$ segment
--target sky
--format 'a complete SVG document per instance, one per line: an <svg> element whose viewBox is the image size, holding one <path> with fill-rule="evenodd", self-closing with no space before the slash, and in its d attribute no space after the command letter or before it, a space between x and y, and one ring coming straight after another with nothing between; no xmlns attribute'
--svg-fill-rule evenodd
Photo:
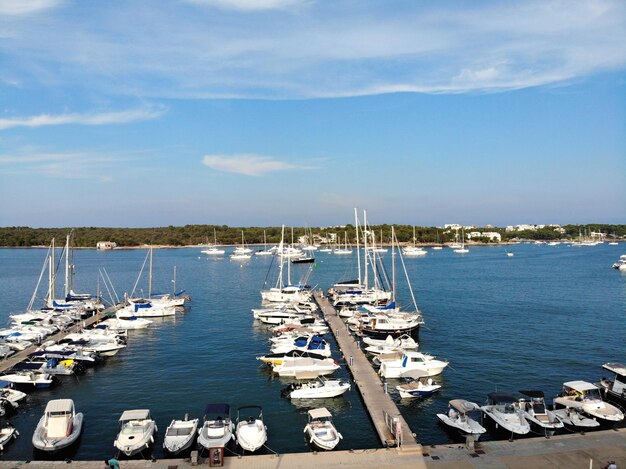
<svg viewBox="0 0 626 469"><path fill-rule="evenodd" d="M354 208L367 209L369 222L440 226L447 223L502 226L525 223L626 223L626 2L619 0L428 1L424 0L125 0L102 2L62 0L0 0L0 226L62 227L73 226L143 227L194 224L242 226L323 226L351 223Z"/></svg>

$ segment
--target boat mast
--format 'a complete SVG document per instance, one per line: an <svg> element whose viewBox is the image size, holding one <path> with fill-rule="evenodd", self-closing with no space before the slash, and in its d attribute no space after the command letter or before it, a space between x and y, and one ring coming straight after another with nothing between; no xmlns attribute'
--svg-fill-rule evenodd
<svg viewBox="0 0 626 469"><path fill-rule="evenodd" d="M173 285L173 294L176 295L176 266L174 266L173 281L172 279Z"/></svg>
<svg viewBox="0 0 626 469"><path fill-rule="evenodd" d="M367 291L369 287L368 262L369 256L368 252L367 239L368 228L367 221L366 210L363 210L364 221L363 224L363 229L364 251L364 274L365 290Z"/></svg>
<svg viewBox="0 0 626 469"><path fill-rule="evenodd" d="M55 296L55 273L54 269L55 245L55 238L52 238L52 246L50 255L49 276L49 287L48 306L51 307L53 303Z"/></svg>
<svg viewBox="0 0 626 469"><path fill-rule="evenodd" d="M152 275L153 259L152 244L150 247L149 254L149 258L150 262L149 263L149 283L148 298L151 298L152 286Z"/></svg>
<svg viewBox="0 0 626 469"><path fill-rule="evenodd" d="M362 282L361 273L361 262L359 244L359 224L357 212L357 208L354 208L355 222L356 232L357 254L358 279L359 286L361 286L361 280Z"/></svg>
<svg viewBox="0 0 626 469"><path fill-rule="evenodd" d="M284 251L283 253L284 246L284 230L285 226L283 223L281 233L281 238L278 249L277 253L280 258L279 265L279 273L276 287L282 290L283 284L283 273Z"/></svg>
<svg viewBox="0 0 626 469"><path fill-rule="evenodd" d="M396 253L393 242L395 237L395 232L393 224L391 228L392 230L391 235L392 241L391 245L392 257L392 302L396 302L396 278L395 259Z"/></svg>
<svg viewBox="0 0 626 469"><path fill-rule="evenodd" d="M69 294L69 290L70 286L69 284L70 280L69 281L70 276L69 271L69 250L70 236L69 233L66 237L65 254L65 273L64 292L64 296L66 299Z"/></svg>

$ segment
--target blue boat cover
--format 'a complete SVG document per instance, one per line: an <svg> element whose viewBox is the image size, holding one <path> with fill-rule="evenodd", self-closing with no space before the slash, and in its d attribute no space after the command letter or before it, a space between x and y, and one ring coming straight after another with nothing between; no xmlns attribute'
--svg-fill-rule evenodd
<svg viewBox="0 0 626 469"><path fill-rule="evenodd" d="M301 337L299 338L298 338L294 341L294 345L297 347L301 347L306 346L307 342L307 338Z"/></svg>
<svg viewBox="0 0 626 469"><path fill-rule="evenodd" d="M230 416L230 408L229 404L220 403L222 404L208 404L205 410L205 415L218 415L223 417Z"/></svg>
<svg viewBox="0 0 626 469"><path fill-rule="evenodd" d="M0 389L2 388L6 388L11 387L11 383L7 381L1 380L0 381Z"/></svg>

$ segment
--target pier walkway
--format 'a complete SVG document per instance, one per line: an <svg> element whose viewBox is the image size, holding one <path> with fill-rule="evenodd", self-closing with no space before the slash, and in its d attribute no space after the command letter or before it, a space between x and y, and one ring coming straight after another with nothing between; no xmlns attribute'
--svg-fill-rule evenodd
<svg viewBox="0 0 626 469"><path fill-rule="evenodd" d="M344 323L326 297L319 291L314 293L314 297L322 312L330 328L345 359L346 365L351 373L354 381L358 388L366 408L369 414L383 446L399 446L405 450L413 449L417 452L421 450L421 446L416 440L414 434L390 397L385 391L384 386L376 372L360 348L359 342L351 335ZM389 428L390 419L395 422L396 431L392 433ZM385 420L386 414L389 418Z"/></svg>
<svg viewBox="0 0 626 469"><path fill-rule="evenodd" d="M69 334L77 332L107 318L121 307L121 305L113 306L101 311L86 319L77 322L64 330L46 338L45 341L52 340L57 342ZM0 361L0 373L4 373L17 364L25 360L29 354L38 350L39 345L33 345L7 358Z"/></svg>

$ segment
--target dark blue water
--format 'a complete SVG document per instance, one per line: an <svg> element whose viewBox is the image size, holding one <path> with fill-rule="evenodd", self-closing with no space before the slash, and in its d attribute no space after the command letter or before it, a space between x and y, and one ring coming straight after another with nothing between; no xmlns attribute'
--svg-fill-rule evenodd
<svg viewBox="0 0 626 469"><path fill-rule="evenodd" d="M464 257L448 250L430 251L427 257L406 260L409 276L427 324L420 333L420 349L452 362L442 377L443 392L427 400L398 400L400 409L421 442L431 444L448 442L451 436L438 424L435 414L445 410L449 399L460 398L483 402L488 392L536 388L554 396L564 381L578 379L597 381L602 374L601 363L625 360L626 275L609 268L623 252L623 247L604 245L586 248L521 245L510 248L516 257L507 257L503 247L472 248ZM287 381L272 377L254 358L268 351L268 329L254 322L250 310L260 304L260 291L272 259L257 257L244 264L204 256L196 249L154 250L154 291L171 291L173 266L177 266L177 287L185 288L193 299L186 311L173 318L158 320L147 331L131 331L127 348L104 364L79 377L62 379L61 387L31 394L11 419L22 435L5 449L4 459L27 459L42 457L33 453L30 438L49 398L72 398L87 420L80 444L67 456L78 459L102 459L112 454L121 411L134 408L150 408L160 429L153 457L162 458L162 433L172 418L180 418L186 413L199 418L208 402L229 402L233 408L248 404L262 404L268 429L268 447L280 453L309 450L302 432L308 408L324 405L334 413L337 427L344 437L339 449L379 447L379 442L355 389L341 398L297 406L279 395ZM8 321L8 314L26 309L46 253L38 249L0 249L0 320ZM140 250L98 252L84 249L75 253L77 291L95 291L99 268L106 268L119 294L131 290L146 253ZM355 277L356 258L319 253L310 284L326 289L334 281ZM401 302L410 304L405 280L398 280ZM297 266L294 279L307 267ZM338 376L349 378L343 369ZM141 283L147 293L147 280Z"/></svg>

